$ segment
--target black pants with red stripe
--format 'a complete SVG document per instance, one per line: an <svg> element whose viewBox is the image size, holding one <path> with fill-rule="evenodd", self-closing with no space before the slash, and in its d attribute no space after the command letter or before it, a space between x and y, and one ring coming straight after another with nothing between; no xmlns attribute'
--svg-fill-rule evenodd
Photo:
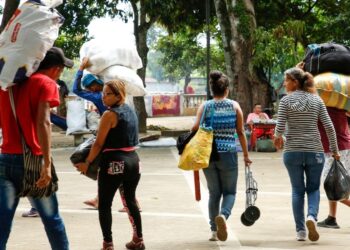
<svg viewBox="0 0 350 250"><path fill-rule="evenodd" d="M113 199L118 188L120 188L122 201L124 206L127 207L129 218L132 225L134 234L133 237L142 238L142 226L140 213L135 196L136 191L141 175L140 176L139 158L136 152L129 152L113 151L104 153L100 165L100 169L98 179L99 210L99 220L105 242L112 242L112 233L111 229L112 225L112 217L111 208Z"/></svg>

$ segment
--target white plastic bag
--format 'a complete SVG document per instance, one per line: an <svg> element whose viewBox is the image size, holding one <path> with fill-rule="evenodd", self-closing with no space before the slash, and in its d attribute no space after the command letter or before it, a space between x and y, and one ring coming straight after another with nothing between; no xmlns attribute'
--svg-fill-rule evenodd
<svg viewBox="0 0 350 250"><path fill-rule="evenodd" d="M136 74L136 72L126 67L122 66L111 66L105 70L101 72L100 72L99 76L104 83L105 83L111 80L120 80L124 82L126 86L126 93L132 96L143 96L147 93L143 85L142 79Z"/></svg>
<svg viewBox="0 0 350 250"><path fill-rule="evenodd" d="M81 98L75 97L77 98L71 97L67 99L67 103L66 101L67 109L67 124L68 128L66 132L67 136L68 135L75 132L84 132L89 130L86 127L86 116L84 100Z"/></svg>
<svg viewBox="0 0 350 250"><path fill-rule="evenodd" d="M125 42L112 40L92 39L83 45L80 50L80 58L88 57L91 64L92 65L86 69L93 74L99 74L100 72L113 65L121 65L133 69L137 69L142 68L142 62L139 56L135 45L131 43L126 44Z"/></svg>
<svg viewBox="0 0 350 250"><path fill-rule="evenodd" d="M100 119L100 115L95 111L92 111L88 113L87 118L87 123L89 124L87 124L90 131L96 131L98 128Z"/></svg>
<svg viewBox="0 0 350 250"><path fill-rule="evenodd" d="M56 10L37 3L28 1L22 4L15 12L5 29L0 36L0 68L2 68L0 75L0 85L2 89L6 89L7 87L23 80L37 70L40 63L44 58L47 51L52 47L54 42L58 36L59 27L60 27L64 19Z"/></svg>

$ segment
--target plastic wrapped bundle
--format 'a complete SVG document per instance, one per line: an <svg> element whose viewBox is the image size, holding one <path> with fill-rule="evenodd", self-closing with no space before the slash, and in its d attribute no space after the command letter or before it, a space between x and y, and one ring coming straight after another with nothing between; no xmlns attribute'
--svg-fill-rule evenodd
<svg viewBox="0 0 350 250"><path fill-rule="evenodd" d="M100 72L111 66L115 65L119 65L127 67L134 70L142 68L142 62L139 56L137 51L136 46L129 43L127 44L120 41L114 41L94 39L87 42L81 47L80 52L80 58L88 57L91 64L92 65L86 69L93 74L100 74Z"/></svg>
<svg viewBox="0 0 350 250"><path fill-rule="evenodd" d="M136 74L136 72L129 68L122 66L111 66L105 70L100 73L99 76L103 81L105 83L111 80L120 80L124 82L126 86L126 91L128 95L135 96L143 96L147 93L143 85L142 79Z"/></svg>
<svg viewBox="0 0 350 250"><path fill-rule="evenodd" d="M76 97L69 97L71 98L67 98L67 104L66 102L67 108L67 124L68 128L66 132L67 135L71 134L75 132L87 132L88 130L86 127L86 115L84 101L83 99Z"/></svg>
<svg viewBox="0 0 350 250"><path fill-rule="evenodd" d="M24 80L37 70L38 66L45 56L46 52L52 47L54 42L58 36L59 28L62 24L64 19L56 10L33 1L27 1L19 7L11 18L6 27L0 36L0 84L2 89L6 89L7 87Z"/></svg>
<svg viewBox="0 0 350 250"><path fill-rule="evenodd" d="M350 111L350 76L340 74L332 73L324 73L318 75L314 77L315 85L320 96L324 102L327 107L333 107Z"/></svg>

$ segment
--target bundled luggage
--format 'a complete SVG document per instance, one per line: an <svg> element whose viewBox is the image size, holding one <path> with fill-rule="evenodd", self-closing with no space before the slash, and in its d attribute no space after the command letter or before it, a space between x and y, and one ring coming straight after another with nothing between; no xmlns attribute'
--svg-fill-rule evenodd
<svg viewBox="0 0 350 250"><path fill-rule="evenodd" d="M312 44L308 45L307 50L305 56L303 60L305 64L304 66L304 70L309 72L314 75L326 72L331 72L340 74L349 75L350 73L350 48L347 46L330 42L331 43L316 44Z"/></svg>
<svg viewBox="0 0 350 250"><path fill-rule="evenodd" d="M37 1L28 1L24 3L17 9L0 36L0 85L3 90L15 84L23 81L36 71L40 63L44 58L47 51L52 47L54 42L58 36L59 28L62 24L64 19L56 10L51 7L60 3L62 1L53 0L51 1L44 1L51 5L45 6Z"/></svg>
<svg viewBox="0 0 350 250"><path fill-rule="evenodd" d="M86 69L93 74L99 75L102 71L111 66L116 65L124 66L131 69L136 70L142 67L142 62L139 56L137 51L136 46L126 43L122 41L110 41L95 39L93 39L83 44L80 50L80 58L88 57L91 64L92 65Z"/></svg>
<svg viewBox="0 0 350 250"><path fill-rule="evenodd" d="M314 77L314 80L317 91L327 107L333 107L350 111L350 76L334 73L329 72L327 73L323 73L318 75Z"/></svg>
<svg viewBox="0 0 350 250"><path fill-rule="evenodd" d="M135 96L143 96L147 93L143 85L142 79L139 77L135 71L129 68L124 66L115 65L109 67L103 71L99 73L100 77L103 82L107 82L114 79L123 81L125 84L126 88L126 92L128 95Z"/></svg>
<svg viewBox="0 0 350 250"><path fill-rule="evenodd" d="M304 70L313 74L316 88L320 96L327 107L332 107L344 110L350 111L349 92L350 94L350 47L340 44L329 42L330 43L316 44L309 44L303 60L304 62Z"/></svg>
<svg viewBox="0 0 350 250"><path fill-rule="evenodd" d="M124 82L126 86L127 98L129 100L128 104L133 105L130 101L130 96L144 96L146 93L142 79L137 75L136 70L142 68L142 61L139 56L135 45L128 40L121 39L117 41L111 41L99 39L92 39L83 45L80 50L80 58L82 59L85 57L89 58L90 65L87 69L89 72L96 75L104 82L112 80L120 80Z"/></svg>

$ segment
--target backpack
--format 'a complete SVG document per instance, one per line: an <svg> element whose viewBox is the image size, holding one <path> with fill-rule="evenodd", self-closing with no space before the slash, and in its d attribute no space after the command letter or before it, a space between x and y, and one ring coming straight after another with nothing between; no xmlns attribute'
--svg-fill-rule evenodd
<svg viewBox="0 0 350 250"><path fill-rule="evenodd" d="M350 63L350 48L344 45L331 42L327 43L319 44L311 44L307 46L307 49L303 60L305 64L304 66L304 70L314 75L326 72L330 72L348 75L350 74L350 67L348 66Z"/></svg>

